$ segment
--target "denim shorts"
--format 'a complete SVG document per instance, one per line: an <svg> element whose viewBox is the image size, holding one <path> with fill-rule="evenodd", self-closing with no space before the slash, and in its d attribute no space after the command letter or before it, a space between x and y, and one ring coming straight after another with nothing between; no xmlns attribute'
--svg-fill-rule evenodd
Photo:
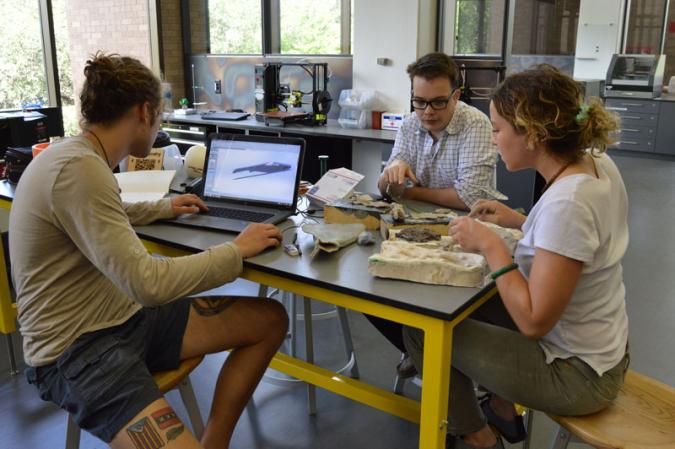
<svg viewBox="0 0 675 449"><path fill-rule="evenodd" d="M85 334L76 339L54 363L37 367L27 367L26 372L28 382L37 386L41 399L55 403L70 414L73 420L82 428L107 443L142 410L162 396L152 376L151 372L175 369L180 365L180 352L189 314L190 299L183 299L155 308L143 308L123 324Z"/></svg>

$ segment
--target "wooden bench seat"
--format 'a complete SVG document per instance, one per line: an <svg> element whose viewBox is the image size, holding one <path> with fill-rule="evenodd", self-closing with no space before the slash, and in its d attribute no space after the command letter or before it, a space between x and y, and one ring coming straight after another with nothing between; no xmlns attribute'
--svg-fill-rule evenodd
<svg viewBox="0 0 675 449"><path fill-rule="evenodd" d="M595 414L577 417L549 416L572 435L595 448L606 449L675 449L675 388L669 386L633 371L629 370L624 385L614 403L607 408ZM551 446L555 448L564 448L569 440L559 434Z"/></svg>

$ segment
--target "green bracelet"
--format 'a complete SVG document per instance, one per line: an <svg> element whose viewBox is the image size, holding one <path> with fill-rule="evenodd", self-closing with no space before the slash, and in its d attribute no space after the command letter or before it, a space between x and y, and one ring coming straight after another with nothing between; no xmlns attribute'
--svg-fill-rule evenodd
<svg viewBox="0 0 675 449"><path fill-rule="evenodd" d="M500 276L506 273L518 268L518 264L514 262L501 268L491 273L490 276L493 280L495 280Z"/></svg>

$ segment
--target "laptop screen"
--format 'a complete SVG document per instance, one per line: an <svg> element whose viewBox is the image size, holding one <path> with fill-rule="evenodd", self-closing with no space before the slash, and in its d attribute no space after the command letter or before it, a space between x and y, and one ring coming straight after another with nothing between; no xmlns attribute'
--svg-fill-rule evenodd
<svg viewBox="0 0 675 449"><path fill-rule="evenodd" d="M276 141L273 139L231 135L222 135L211 139L206 166L204 172L204 198L261 202L283 206L293 207L299 178L299 167L301 163L302 149L301 141L280 139Z"/></svg>

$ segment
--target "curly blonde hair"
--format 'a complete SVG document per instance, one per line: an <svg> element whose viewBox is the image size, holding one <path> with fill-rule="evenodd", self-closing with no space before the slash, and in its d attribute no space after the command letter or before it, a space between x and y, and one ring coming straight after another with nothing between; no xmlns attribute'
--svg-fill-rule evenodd
<svg viewBox="0 0 675 449"><path fill-rule="evenodd" d="M599 98L593 97L585 104L583 98L581 85L554 67L547 64L543 64L510 76L496 89L491 98L496 111L515 128L516 132L527 136L528 145L543 144L548 151L566 161L573 162L577 160L590 148L594 154L604 152L608 144L613 143L612 133L618 130L619 124L618 116L607 111Z"/></svg>
<svg viewBox="0 0 675 449"><path fill-rule="evenodd" d="M106 54L98 52L86 62L84 70L85 80L80 95L82 120L80 125L84 128L89 124L101 123L107 126L120 118L132 107L147 102L153 110L158 111L161 104L161 85L159 80L151 71L137 59L116 54Z"/></svg>

